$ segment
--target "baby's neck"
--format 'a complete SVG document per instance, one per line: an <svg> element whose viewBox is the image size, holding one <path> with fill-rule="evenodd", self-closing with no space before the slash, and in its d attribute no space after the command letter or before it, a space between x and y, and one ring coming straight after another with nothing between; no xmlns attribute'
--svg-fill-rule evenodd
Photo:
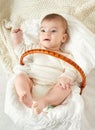
<svg viewBox="0 0 95 130"><path fill-rule="evenodd" d="M54 51L58 52L57 51L59 52L60 50L61 52L60 48L47 48L41 45L40 44L40 48L43 49Z"/></svg>

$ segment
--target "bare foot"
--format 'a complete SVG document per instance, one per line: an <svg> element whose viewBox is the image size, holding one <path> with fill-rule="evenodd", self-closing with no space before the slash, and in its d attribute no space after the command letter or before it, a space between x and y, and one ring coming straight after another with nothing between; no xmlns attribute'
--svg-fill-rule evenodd
<svg viewBox="0 0 95 130"><path fill-rule="evenodd" d="M48 102L42 99L38 101L34 103L33 104L32 106L34 110L35 115L36 114L40 114L43 110L44 108L48 106Z"/></svg>
<svg viewBox="0 0 95 130"><path fill-rule="evenodd" d="M22 103L28 107L32 107L32 96L28 94L24 93L26 94L23 94L23 96L19 97L19 99Z"/></svg>

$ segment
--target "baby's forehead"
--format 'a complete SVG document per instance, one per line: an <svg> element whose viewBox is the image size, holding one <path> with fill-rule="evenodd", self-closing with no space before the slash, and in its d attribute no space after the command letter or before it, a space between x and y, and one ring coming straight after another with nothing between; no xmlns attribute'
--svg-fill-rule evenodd
<svg viewBox="0 0 95 130"><path fill-rule="evenodd" d="M40 23L49 22L55 22L64 23L65 21L59 18L53 18L49 19L45 19Z"/></svg>
<svg viewBox="0 0 95 130"><path fill-rule="evenodd" d="M66 24L64 20L60 19L56 19L58 18L54 19L45 19L41 22L41 26L39 27L50 26L50 25L53 26L63 26L63 28L66 27Z"/></svg>

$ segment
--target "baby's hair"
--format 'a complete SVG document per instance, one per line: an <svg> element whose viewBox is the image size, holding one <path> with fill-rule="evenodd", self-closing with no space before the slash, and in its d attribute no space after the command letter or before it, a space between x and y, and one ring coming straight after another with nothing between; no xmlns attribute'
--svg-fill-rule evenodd
<svg viewBox="0 0 95 130"><path fill-rule="evenodd" d="M65 33L67 33L68 26L67 21L64 17L58 14L53 13L51 14L46 15L42 20L41 23L45 20L60 20L62 23L65 30Z"/></svg>

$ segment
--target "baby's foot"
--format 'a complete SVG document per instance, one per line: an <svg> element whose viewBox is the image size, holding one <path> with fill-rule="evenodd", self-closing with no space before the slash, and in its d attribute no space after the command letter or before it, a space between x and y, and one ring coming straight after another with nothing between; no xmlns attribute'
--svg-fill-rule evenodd
<svg viewBox="0 0 95 130"><path fill-rule="evenodd" d="M32 107L33 107L35 115L36 114L40 114L47 105L48 107L48 103L44 100L40 100L37 102L33 103Z"/></svg>
<svg viewBox="0 0 95 130"><path fill-rule="evenodd" d="M28 94L24 93L26 94L22 94L24 95L19 98L22 103L28 107L32 107L32 96Z"/></svg>

